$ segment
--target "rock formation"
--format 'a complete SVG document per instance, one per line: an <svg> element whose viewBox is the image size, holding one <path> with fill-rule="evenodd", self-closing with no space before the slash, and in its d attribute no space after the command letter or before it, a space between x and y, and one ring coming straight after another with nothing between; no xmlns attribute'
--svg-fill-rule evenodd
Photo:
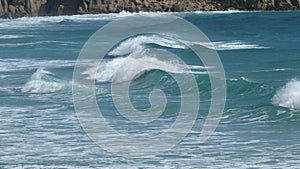
<svg viewBox="0 0 300 169"><path fill-rule="evenodd" d="M194 11L202 11L225 10L296 10L300 9L300 0L0 0L0 17L5 18L11 18L27 16L39 16L70 15L77 14L114 13L124 11L136 12L141 11L156 11L171 12Z"/></svg>

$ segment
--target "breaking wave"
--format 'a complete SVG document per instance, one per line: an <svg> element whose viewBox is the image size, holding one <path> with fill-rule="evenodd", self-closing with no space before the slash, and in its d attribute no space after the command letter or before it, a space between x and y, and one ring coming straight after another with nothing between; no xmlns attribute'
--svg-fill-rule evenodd
<svg viewBox="0 0 300 169"><path fill-rule="evenodd" d="M98 66L98 70L96 71L97 66L95 66L83 73L88 75L90 79L95 79L100 82L107 82L112 81L113 77L119 77L114 79L118 82L129 81L139 76L141 74L138 72L145 72L151 70L159 70L174 73L182 73L205 74L208 67L193 65L189 65L179 64L175 58L162 59L163 57L158 58L157 54L152 50L154 44L154 47L183 50L187 49L191 46L196 44L201 45L208 48L216 50L227 50L250 49L260 49L265 47L260 46L237 41L235 42L214 42L210 43L194 42L188 42L168 36L154 35L141 35L132 37L125 40L120 43L109 52L108 55L111 58L106 60Z"/></svg>
<svg viewBox="0 0 300 169"><path fill-rule="evenodd" d="M138 15L156 16L160 16L164 14L171 14L173 13L153 12L144 12L132 13L123 11L123 12L118 13L102 14L92 14L80 15L60 16L49 16L29 17L25 17L14 19L0 19L0 28L12 28L12 29L16 28L37 27L43 27L49 25L57 24L67 22L73 22L78 23L90 21L107 20L113 20L124 17Z"/></svg>
<svg viewBox="0 0 300 169"><path fill-rule="evenodd" d="M143 35L139 36L138 36L131 38L128 39L123 42L113 50L110 53L109 51L109 55L123 55L131 53L136 51L140 51L146 47L145 45L148 44L155 44L163 47L174 48L184 49L187 47L186 46L175 39L171 37L163 37L156 35L151 35L149 36Z"/></svg>
<svg viewBox="0 0 300 169"><path fill-rule="evenodd" d="M289 81L285 86L278 90L272 99L272 103L275 105L280 105L278 106L286 107L292 109L300 109L300 81L296 79L293 79Z"/></svg>
<svg viewBox="0 0 300 169"><path fill-rule="evenodd" d="M199 14L208 15L223 14L225 15L234 13L249 12L254 12L252 11L246 11L230 10L228 11L206 11L184 12L134 12L134 13L123 11L119 13L99 14L89 14L81 15L59 16L47 16L31 17L27 17L19 18L11 20L12 19L0 19L0 28L11 28L9 29L28 27L43 27L48 24L57 24L67 22L73 22L78 23L90 21L107 20L107 21L112 20L118 19L124 17L133 16L137 15L159 17L162 15L170 15L175 14L179 16L185 17L186 15L195 13Z"/></svg>
<svg viewBox="0 0 300 169"><path fill-rule="evenodd" d="M187 48L184 44L177 40L170 37L164 37L156 35L141 35L134 37L130 38L122 42L108 53L109 59L104 60L99 66L92 67L84 72L90 79L95 79L99 82L118 82L118 83L132 80L138 77L147 71L154 70L159 70L171 73L187 73L202 74L206 74L206 67L202 66L192 65L187 65L181 62L177 59L165 53L156 52L153 48L149 47L149 45L157 45L161 47L167 48L178 49L185 49ZM96 74L93 72L97 72Z"/></svg>
<svg viewBox="0 0 300 169"><path fill-rule="evenodd" d="M227 42L223 41L219 41L217 42L209 42L211 43L203 42L185 42L186 44L193 45L198 44L203 46L207 48L219 51L228 50L238 50L255 49L267 49L270 47L262 46L261 46L257 44L253 44L248 42L238 41L231 41Z"/></svg>
<svg viewBox="0 0 300 169"><path fill-rule="evenodd" d="M52 73L43 69L38 69L31 77L27 83L23 86L21 90L22 92L31 93L51 93L63 90L64 88L68 88L69 85L68 82L66 82L58 78Z"/></svg>

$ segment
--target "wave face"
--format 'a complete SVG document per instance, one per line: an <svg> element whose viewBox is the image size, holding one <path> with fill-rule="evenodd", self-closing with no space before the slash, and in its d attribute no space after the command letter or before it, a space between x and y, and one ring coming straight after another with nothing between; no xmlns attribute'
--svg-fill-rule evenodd
<svg viewBox="0 0 300 169"><path fill-rule="evenodd" d="M300 81L296 79L293 79L289 81L285 86L278 90L272 99L272 103L275 105L280 105L278 106L286 107L292 109L300 109Z"/></svg>

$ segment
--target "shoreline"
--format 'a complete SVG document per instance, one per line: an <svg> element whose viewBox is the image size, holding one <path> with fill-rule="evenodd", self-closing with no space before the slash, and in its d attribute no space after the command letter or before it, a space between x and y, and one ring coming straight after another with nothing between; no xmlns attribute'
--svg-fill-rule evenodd
<svg viewBox="0 0 300 169"><path fill-rule="evenodd" d="M136 15L150 15L148 16L154 15L152 16L161 15L179 15L192 14L215 15L225 15L236 14L240 14L245 13L243 14L252 13L277 13L300 12L300 10L250 10L230 10L226 11L200 11L180 12L143 12L145 11L134 12L122 11L118 13L106 13L86 14L62 15L52 16L26 16L14 18L0 18L0 21L5 21L3 22L10 21L20 21L30 19L28 20L33 20L38 19L37 21L41 19L41 20L45 20L45 18L62 19L75 19L82 20L87 19L87 20L91 19L93 20L97 19L102 20L108 20L114 18L131 16Z"/></svg>
<svg viewBox="0 0 300 169"><path fill-rule="evenodd" d="M18 18L23 17L46 16L51 16L93 14L100 14L121 13L123 10L131 13L144 12L191 12L224 11L294 11L300 10L300 0L263 0L259 1L251 0L243 1L245 0L0 0L0 18Z"/></svg>

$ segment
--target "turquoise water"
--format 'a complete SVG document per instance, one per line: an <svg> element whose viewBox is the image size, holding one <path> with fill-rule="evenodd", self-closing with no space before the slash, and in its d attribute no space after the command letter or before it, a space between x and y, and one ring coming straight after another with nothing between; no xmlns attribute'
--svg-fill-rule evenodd
<svg viewBox="0 0 300 169"><path fill-rule="evenodd" d="M72 80L74 65L81 49L90 36L101 27L110 22L130 15L150 15L157 17L170 14L156 14L152 13L134 14L125 13L117 14L24 18L10 20L0 19L0 135L0 167L6 168L23 167L92 168L224 168L260 168L264 167L295 168L300 167L300 133L298 129L300 122L300 55L300 12L201 12L197 13L183 13L175 14L191 22L204 32L214 45L208 47L217 50L225 70L227 86L226 106L220 123L213 136L205 143L198 143L197 138L210 106L210 85L208 76L200 68L195 74L201 97L201 105L196 124L182 142L169 151L150 158L130 159L106 152L90 139L82 129L76 116L72 99ZM170 63L163 63L152 60L148 57L138 58L133 62L129 62L127 66L137 71L152 64L158 66L134 78L127 70L118 75L124 80L132 80L131 92L133 105L138 109L146 109L150 107L148 96L152 89L159 88L166 93L168 100L166 110L160 118L148 125L137 125L129 122L117 113L111 97L110 88L115 71L126 57L126 53L129 49L135 51L146 46L150 51L154 48L165 49L182 56L189 65L202 65L194 61L190 51L169 39L151 35L141 35L120 43L119 49L112 53L112 57L107 56L104 67L99 70L96 78L96 96L98 104L102 109L103 115L115 129L121 132L141 133L156 132L169 127L176 118L180 105L180 93L177 85L166 72L171 71L179 72L183 70Z"/></svg>

